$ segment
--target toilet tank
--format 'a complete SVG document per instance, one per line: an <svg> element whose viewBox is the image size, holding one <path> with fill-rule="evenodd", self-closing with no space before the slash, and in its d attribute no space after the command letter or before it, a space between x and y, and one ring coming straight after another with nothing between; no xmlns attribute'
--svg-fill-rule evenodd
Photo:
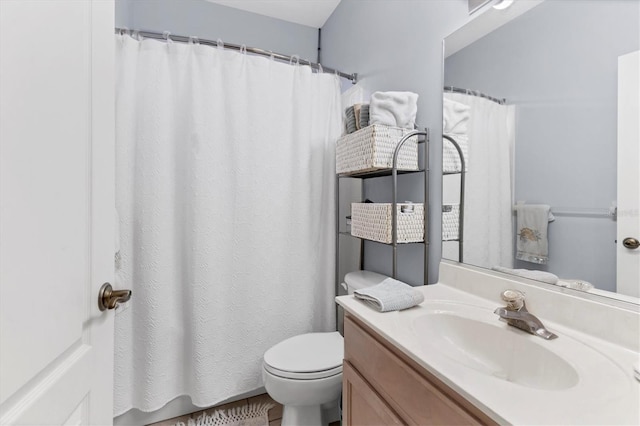
<svg viewBox="0 0 640 426"><path fill-rule="evenodd" d="M345 275L343 287L346 286L347 294L352 294L356 290L375 285L379 284L387 278L387 276L373 272L364 270L349 272Z"/></svg>

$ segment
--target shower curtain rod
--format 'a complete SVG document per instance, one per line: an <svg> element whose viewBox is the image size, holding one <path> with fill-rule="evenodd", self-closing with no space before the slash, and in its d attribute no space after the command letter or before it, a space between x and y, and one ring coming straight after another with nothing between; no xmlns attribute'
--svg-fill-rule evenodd
<svg viewBox="0 0 640 426"><path fill-rule="evenodd" d="M296 55L290 56L258 48L244 46L223 42L223 48L240 51L244 51L258 55L269 57L283 61L287 61L291 62L293 60L302 65L307 65L316 70L321 70L328 73L334 73L349 80L354 84L357 82L357 73L347 73L327 67L317 63L313 63L307 60L301 59ZM168 32L161 33L149 31L137 30L131 30L124 28L119 28L115 27L115 33L122 34L138 35L147 38L165 40L168 38L173 41L186 43L193 41L203 45L218 46L218 41L211 40L179 35L175 35Z"/></svg>
<svg viewBox="0 0 640 426"><path fill-rule="evenodd" d="M488 95L478 91L467 89L458 88L453 86L444 86L444 91L449 92L465 94L479 97L487 99L502 105L506 104L506 99L499 99Z"/></svg>

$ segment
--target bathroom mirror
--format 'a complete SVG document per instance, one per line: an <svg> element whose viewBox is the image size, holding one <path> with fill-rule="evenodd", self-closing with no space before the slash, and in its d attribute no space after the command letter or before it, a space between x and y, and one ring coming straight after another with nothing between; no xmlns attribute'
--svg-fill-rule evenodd
<svg viewBox="0 0 640 426"><path fill-rule="evenodd" d="M639 304L640 247L631 257L633 264L626 270L618 265L621 257L632 252L623 247L617 233L621 223L631 223L630 237L640 238L638 207L615 210L625 194L618 181L638 180L638 174L617 168L618 156L626 149L618 128L620 111L627 111L618 96L619 62L640 54L640 2L620 0L518 0L509 9L499 10L489 7L444 40L444 133L460 131L468 136L466 158L463 242L462 263L488 268L502 267L550 272L560 278L559 285L582 289L566 290L576 294L593 294ZM548 233L548 260L542 264L515 259L518 240L526 237L518 227L516 212L519 203L549 205L554 219L546 225ZM447 224L460 206L460 176L454 163L452 173L443 175L443 231L447 232ZM454 233L443 238L443 258L459 261L459 244ZM443 141L444 170L447 162L447 141ZM589 283L595 287L586 293Z"/></svg>

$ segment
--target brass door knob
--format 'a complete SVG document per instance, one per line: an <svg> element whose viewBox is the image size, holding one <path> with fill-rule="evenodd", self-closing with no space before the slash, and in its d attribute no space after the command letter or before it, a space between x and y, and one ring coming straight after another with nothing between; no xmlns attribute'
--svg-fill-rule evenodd
<svg viewBox="0 0 640 426"><path fill-rule="evenodd" d="M628 249L636 249L640 246L640 242L637 238L628 237L623 240L623 246Z"/></svg>
<svg viewBox="0 0 640 426"><path fill-rule="evenodd" d="M115 309L119 303L123 303L128 301L132 294L131 290L113 290L113 289L110 283L104 283L101 288L99 292L98 299L98 303L100 311L103 311L109 309Z"/></svg>

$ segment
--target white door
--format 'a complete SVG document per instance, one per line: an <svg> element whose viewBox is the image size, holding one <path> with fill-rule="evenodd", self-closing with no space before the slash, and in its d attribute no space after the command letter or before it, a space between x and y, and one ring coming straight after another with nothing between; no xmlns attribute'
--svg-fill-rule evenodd
<svg viewBox="0 0 640 426"><path fill-rule="evenodd" d="M114 311L99 312L97 301L99 287L113 278L114 180L114 93L113 2L109 0L70 0L66 1L0 0L0 424L112 424Z"/></svg>
<svg viewBox="0 0 640 426"><path fill-rule="evenodd" d="M640 92L640 50L619 57L618 64L618 178L617 182L618 196L617 239L617 292L623 294L640 298L640 247L632 249L634 241L640 241ZM625 247L625 243L631 247Z"/></svg>

